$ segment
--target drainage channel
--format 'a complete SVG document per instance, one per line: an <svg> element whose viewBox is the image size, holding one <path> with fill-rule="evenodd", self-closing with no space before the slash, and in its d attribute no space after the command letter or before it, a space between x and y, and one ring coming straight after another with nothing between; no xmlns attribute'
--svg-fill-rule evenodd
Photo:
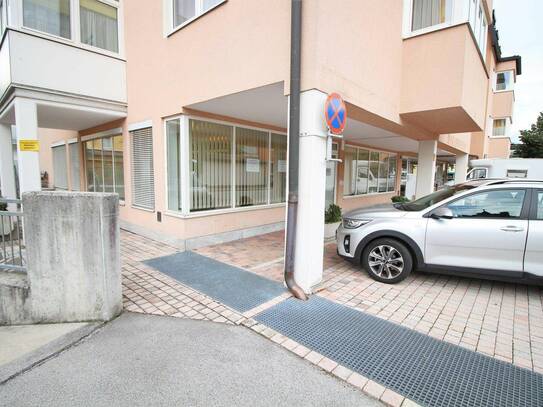
<svg viewBox="0 0 543 407"><path fill-rule="evenodd" d="M253 317L259 322L352 370L391 389L424 406L543 406L543 375L498 360L430 337L415 331L313 295L307 303L290 298Z"/></svg>

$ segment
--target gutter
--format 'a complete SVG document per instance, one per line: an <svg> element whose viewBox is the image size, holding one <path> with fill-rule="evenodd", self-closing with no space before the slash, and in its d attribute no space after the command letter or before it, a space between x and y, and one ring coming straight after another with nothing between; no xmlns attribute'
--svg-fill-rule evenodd
<svg viewBox="0 0 543 407"><path fill-rule="evenodd" d="M299 161L300 108L300 96L301 86L300 82L301 74L301 50L302 0L291 0L291 52L290 85L289 120L288 139L288 192L286 246L284 272L284 277L286 286L295 298L303 300L309 299L304 292L296 283L294 277L294 270L296 242L297 215L298 203Z"/></svg>

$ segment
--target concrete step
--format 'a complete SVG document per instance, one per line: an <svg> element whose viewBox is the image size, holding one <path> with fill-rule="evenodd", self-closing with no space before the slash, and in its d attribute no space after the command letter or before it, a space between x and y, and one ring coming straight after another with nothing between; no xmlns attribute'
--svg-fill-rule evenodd
<svg viewBox="0 0 543 407"><path fill-rule="evenodd" d="M30 289L26 273L14 272L0 271L0 325L5 325L25 323L28 319L27 301L30 293Z"/></svg>

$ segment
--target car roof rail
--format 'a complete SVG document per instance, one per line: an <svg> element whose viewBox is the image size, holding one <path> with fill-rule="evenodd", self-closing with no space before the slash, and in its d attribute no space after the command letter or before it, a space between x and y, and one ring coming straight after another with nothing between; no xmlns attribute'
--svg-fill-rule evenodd
<svg viewBox="0 0 543 407"><path fill-rule="evenodd" d="M507 179L488 179L489 182L484 185L497 185L509 183L543 183L543 180L530 179L518 178L511 178Z"/></svg>

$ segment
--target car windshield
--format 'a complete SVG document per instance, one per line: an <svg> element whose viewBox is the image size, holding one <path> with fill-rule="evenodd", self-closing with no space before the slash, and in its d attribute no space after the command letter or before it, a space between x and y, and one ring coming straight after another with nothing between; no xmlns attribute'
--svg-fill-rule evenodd
<svg viewBox="0 0 543 407"><path fill-rule="evenodd" d="M406 211L420 211L438 203L459 193L475 188L475 185L465 184L461 184L454 186L445 188L411 202L397 204L394 206L398 209Z"/></svg>

